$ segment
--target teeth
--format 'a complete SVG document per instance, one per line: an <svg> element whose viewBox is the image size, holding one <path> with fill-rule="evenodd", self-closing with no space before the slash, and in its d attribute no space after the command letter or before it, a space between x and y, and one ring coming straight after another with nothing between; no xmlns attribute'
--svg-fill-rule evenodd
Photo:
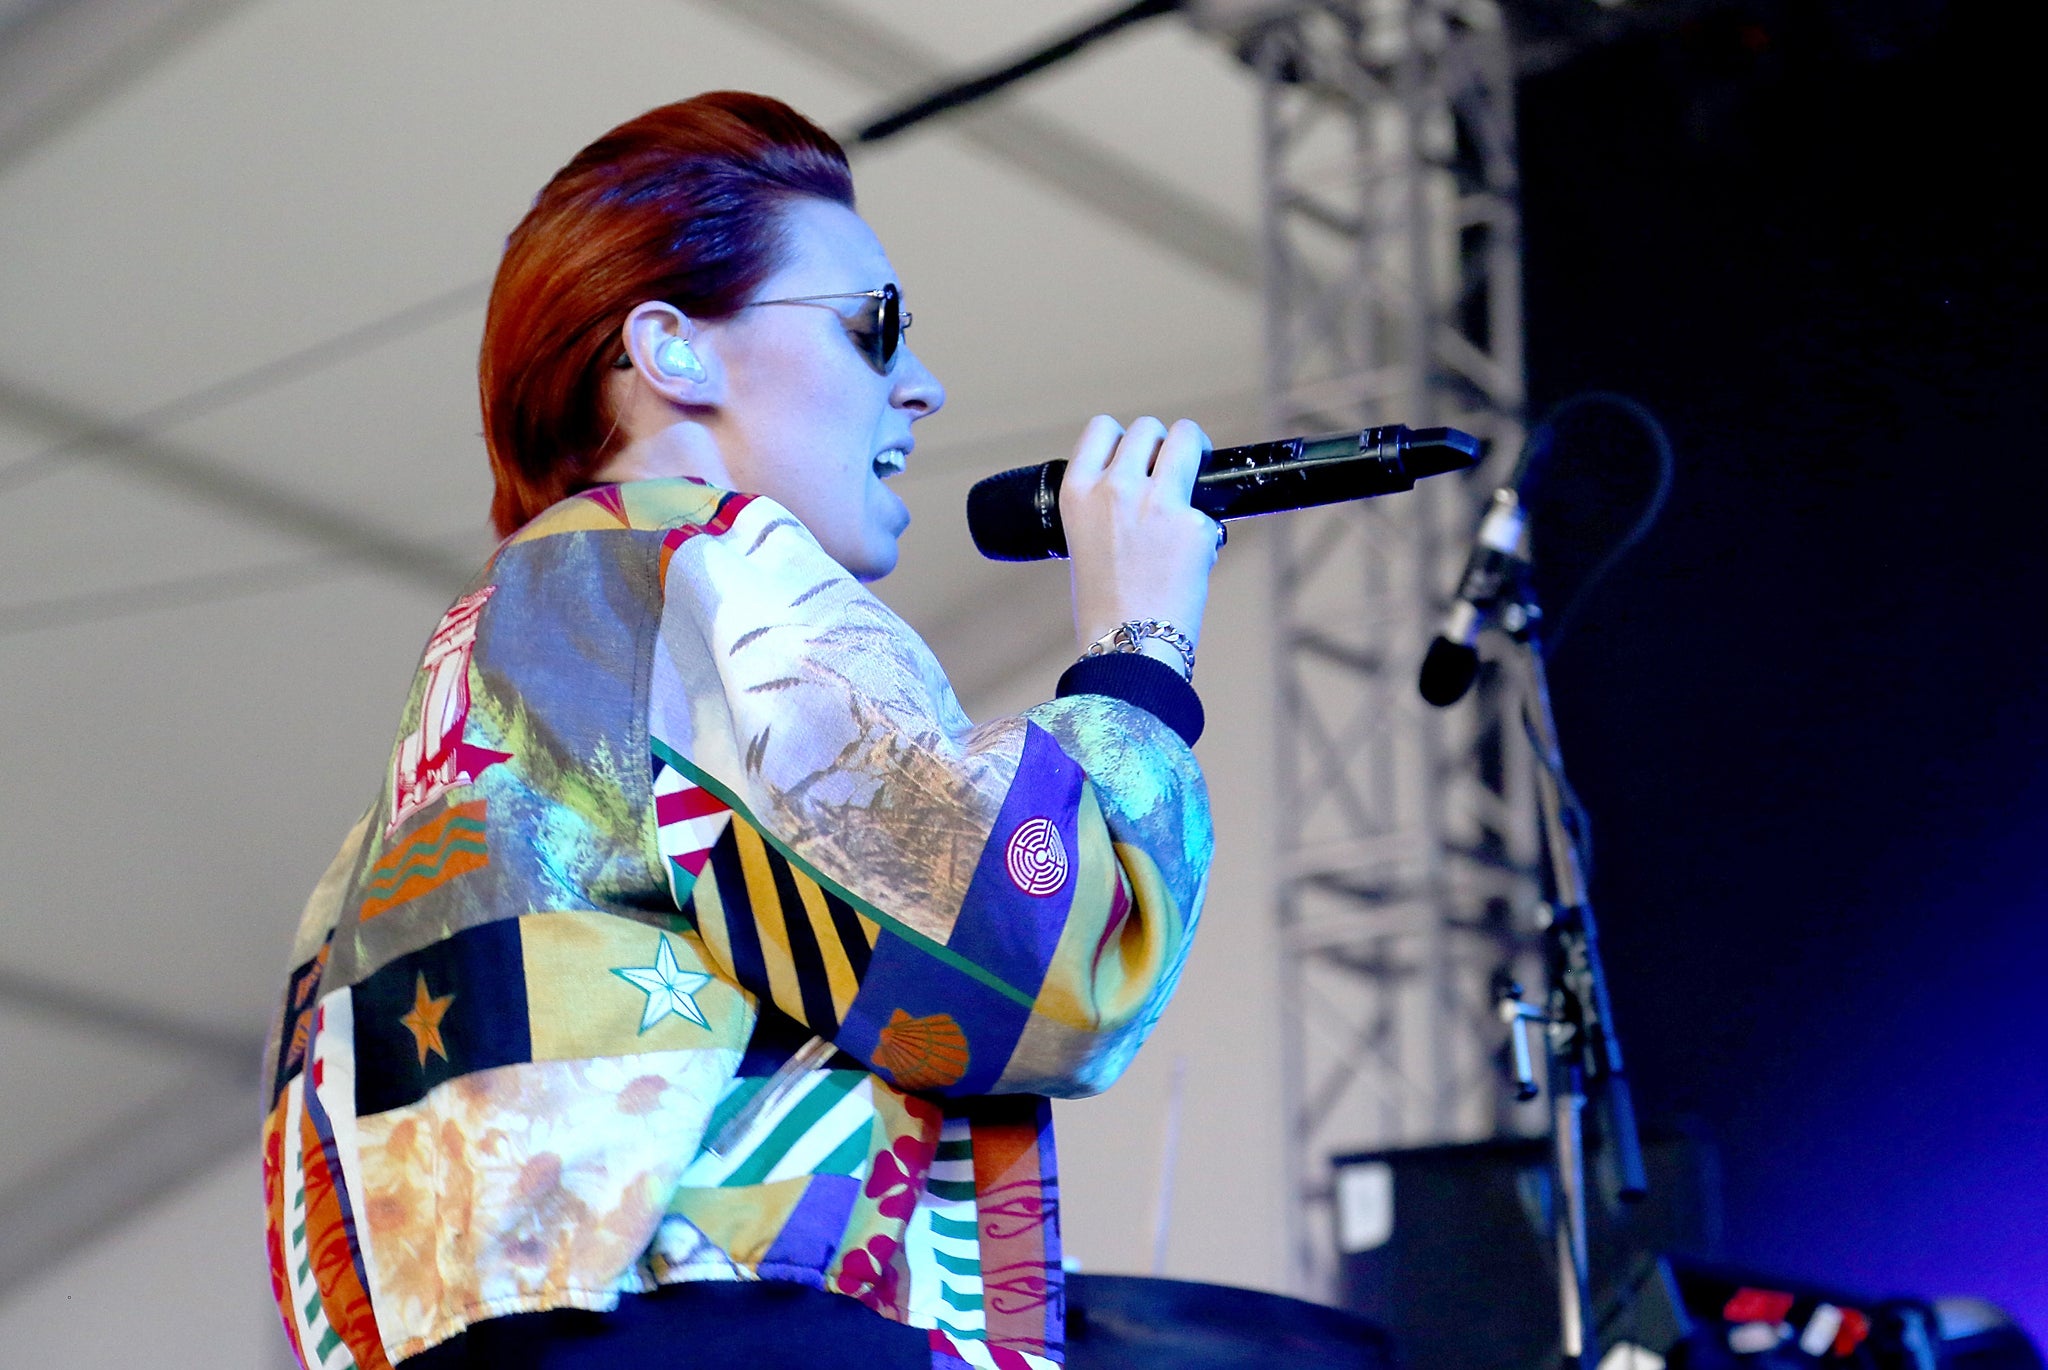
<svg viewBox="0 0 2048 1370"><path fill-rule="evenodd" d="M877 455L874 461L874 468L878 476L885 478L899 474L905 469L906 454L898 449L889 449Z"/></svg>

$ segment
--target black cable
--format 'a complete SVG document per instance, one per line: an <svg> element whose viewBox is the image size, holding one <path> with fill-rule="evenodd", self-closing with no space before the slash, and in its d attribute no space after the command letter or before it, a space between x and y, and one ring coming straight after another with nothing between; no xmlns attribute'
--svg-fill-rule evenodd
<svg viewBox="0 0 2048 1370"><path fill-rule="evenodd" d="M859 145L879 142L927 120L975 102L1063 60L1133 24L1179 11L1182 0L1136 0L1038 49L982 74L952 83L865 123L853 137Z"/></svg>
<svg viewBox="0 0 2048 1370"><path fill-rule="evenodd" d="M1527 491L1524 481L1552 451L1561 421L1584 409L1603 406L1618 409L1633 418L1650 436L1657 462L1656 484L1634 523L1582 579L1551 626L1547 627L1533 647L1551 660L1592 591L1647 534L1667 505L1675 472L1675 455L1667 432L1648 406L1618 392L1586 391L1569 397L1555 405L1528 434L1509 480L1509 488ZM1557 787L1566 834L1575 849L1584 880L1591 885L1595 851L1592 819L1556 758L1546 749L1525 703L1520 717L1533 754Z"/></svg>
<svg viewBox="0 0 2048 1370"><path fill-rule="evenodd" d="M1513 485L1518 488L1522 478L1555 442L1559 423L1572 414L1590 407L1602 406L1617 409L1632 417L1650 436L1657 463L1656 485L1633 525L1578 584L1564 607L1542 634L1546 654L1553 658L1592 591L1645 536L1663 512L1669 497L1675 472L1675 454L1667 432L1651 410L1631 397L1610 391L1586 391L1570 397L1556 405L1531 432L1518 459Z"/></svg>

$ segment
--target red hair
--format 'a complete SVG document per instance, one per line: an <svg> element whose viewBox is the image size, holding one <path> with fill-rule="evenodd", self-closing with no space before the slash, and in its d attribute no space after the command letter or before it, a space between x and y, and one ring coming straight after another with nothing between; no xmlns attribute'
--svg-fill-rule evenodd
<svg viewBox="0 0 2048 1370"><path fill-rule="evenodd" d="M484 433L496 484L490 516L502 537L584 484L618 446L603 388L628 311L645 300L665 300L695 319L729 316L780 264L786 248L782 206L795 197L813 197L853 207L853 189L844 151L833 138L787 105L760 95L722 90L658 108L620 125L590 144L552 178L508 240L489 302L478 365Z"/></svg>

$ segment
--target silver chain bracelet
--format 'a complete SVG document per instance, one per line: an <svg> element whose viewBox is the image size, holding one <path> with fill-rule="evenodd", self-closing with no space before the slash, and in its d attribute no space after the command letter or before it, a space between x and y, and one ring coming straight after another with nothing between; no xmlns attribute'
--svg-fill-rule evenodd
<svg viewBox="0 0 2048 1370"><path fill-rule="evenodd" d="M1155 639L1165 642L1176 650L1183 660L1182 679L1191 682L1195 658L1195 644L1171 623L1157 618L1125 621L1090 644L1082 655L1083 659L1114 653L1140 653L1143 640Z"/></svg>

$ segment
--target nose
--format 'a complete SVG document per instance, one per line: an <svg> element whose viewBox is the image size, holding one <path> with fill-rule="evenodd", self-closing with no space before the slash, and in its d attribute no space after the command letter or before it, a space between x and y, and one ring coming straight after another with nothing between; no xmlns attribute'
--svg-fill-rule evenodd
<svg viewBox="0 0 2048 1370"><path fill-rule="evenodd" d="M947 396L945 387L925 365L913 350L906 345L899 353L893 375L890 399L892 406L910 411L914 421L938 411L945 403Z"/></svg>

